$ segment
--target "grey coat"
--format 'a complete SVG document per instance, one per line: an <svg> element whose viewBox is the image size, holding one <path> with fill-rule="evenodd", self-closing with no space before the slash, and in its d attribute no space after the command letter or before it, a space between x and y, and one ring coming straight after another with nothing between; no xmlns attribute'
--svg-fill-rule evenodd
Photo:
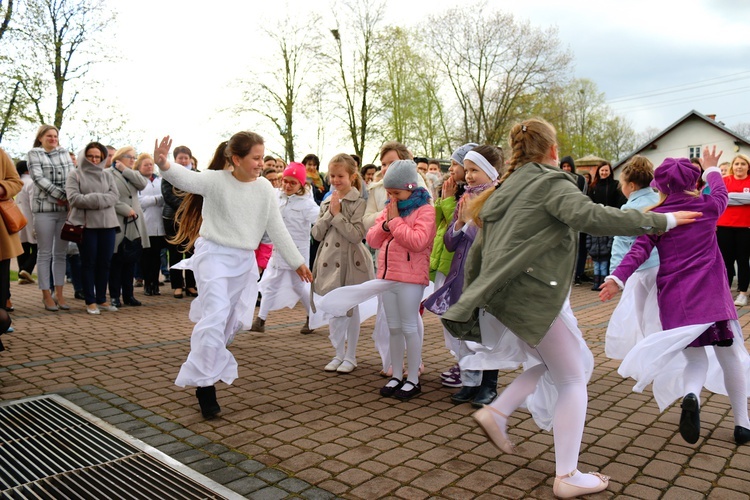
<svg viewBox="0 0 750 500"><path fill-rule="evenodd" d="M105 158L100 165L96 165L84 158L79 163L79 168L70 172L66 180L66 194L70 207L70 213L67 220L76 225L84 225L91 229L119 228L115 207L119 194L113 176L107 174L104 169Z"/></svg>
<svg viewBox="0 0 750 500"><path fill-rule="evenodd" d="M141 238L142 248L150 248L147 226L138 197L138 192L146 187L148 180L136 170L126 168L122 172L112 167L106 170L114 179L120 196L115 206L119 225L121 231L117 234L115 245L115 252L125 236L131 240ZM131 219L126 226L125 222L131 209L135 211L137 217L134 224Z"/></svg>

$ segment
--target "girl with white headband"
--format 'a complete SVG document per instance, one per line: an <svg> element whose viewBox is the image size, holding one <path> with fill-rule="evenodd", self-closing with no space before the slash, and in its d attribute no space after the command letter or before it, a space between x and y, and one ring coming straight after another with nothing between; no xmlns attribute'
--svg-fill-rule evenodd
<svg viewBox="0 0 750 500"><path fill-rule="evenodd" d="M445 282L424 302L425 308L438 315L442 315L448 307L457 301L463 288L464 278L464 266L468 252L477 234L478 228L470 221L465 209L470 199L492 186L497 179L503 164L502 150L494 146L482 145L474 148L465 155L464 162L465 178L467 186L454 212L452 221L445 233L443 240L446 250L455 253ZM461 370L461 377L463 388L451 396L451 401L457 404L469 402L475 407L479 408L493 401L497 395L497 386L498 370ZM460 358L471 352L464 342L451 338L450 350Z"/></svg>

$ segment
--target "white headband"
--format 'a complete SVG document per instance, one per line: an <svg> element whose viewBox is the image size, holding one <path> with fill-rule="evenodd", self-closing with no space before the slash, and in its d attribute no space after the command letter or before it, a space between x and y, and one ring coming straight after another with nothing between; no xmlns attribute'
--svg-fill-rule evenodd
<svg viewBox="0 0 750 500"><path fill-rule="evenodd" d="M482 155L474 151L470 151L465 155L464 161L468 160L474 163L486 173L490 180L494 182L499 176L498 172Z"/></svg>

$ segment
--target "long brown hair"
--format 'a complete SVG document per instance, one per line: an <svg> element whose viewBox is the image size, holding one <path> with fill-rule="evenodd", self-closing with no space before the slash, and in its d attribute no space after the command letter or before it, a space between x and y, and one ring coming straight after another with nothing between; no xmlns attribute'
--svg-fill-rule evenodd
<svg viewBox="0 0 750 500"><path fill-rule="evenodd" d="M55 130L59 135L59 130L56 126L43 124L39 128L36 135L34 140L33 147L41 147L42 145L41 138L50 130Z"/></svg>
<svg viewBox="0 0 750 500"><path fill-rule="evenodd" d="M479 213L485 202L494 191L498 187L518 168L530 162L540 162L547 158L550 149L557 141L555 128L548 122L540 118L532 118L516 124L511 128L509 135L509 144L511 151L511 156L508 168L498 181L495 187L486 190L470 202L468 206L469 214L477 226L481 227L481 221L479 217Z"/></svg>
<svg viewBox="0 0 750 500"><path fill-rule="evenodd" d="M187 192L175 215L175 219L178 224L178 230L174 237L166 241L175 245L183 245L186 251L191 251L199 235L199 231L202 224L202 214L203 196ZM258 134L244 130L232 136L229 141L223 141L216 149L213 157L208 167L209 170L223 170L230 165L234 166L232 162L232 156L245 157L255 145L264 144L263 138Z"/></svg>

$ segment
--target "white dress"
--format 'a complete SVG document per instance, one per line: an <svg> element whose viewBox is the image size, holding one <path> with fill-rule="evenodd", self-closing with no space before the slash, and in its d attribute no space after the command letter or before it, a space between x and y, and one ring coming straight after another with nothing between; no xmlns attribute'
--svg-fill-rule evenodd
<svg viewBox="0 0 750 500"><path fill-rule="evenodd" d="M174 269L189 269L193 271L200 294L191 304L189 317L195 324L191 338L191 350L174 383L180 387L191 386L204 387L213 385L220 380L230 385L238 377L238 365L233 355L227 348L238 331L249 328L252 323L254 307L257 299L259 274L253 251L227 247L200 237L196 242L194 256L175 264Z"/></svg>
<svg viewBox="0 0 750 500"><path fill-rule="evenodd" d="M479 315L479 322L483 343L464 342L460 354L459 365L462 370L514 370L521 367L525 370L542 363L537 351L513 333L494 316L482 310ZM550 430L552 426L553 414L557 399L558 392L550 375L547 371L540 379L535 390L526 400L524 406L529 410L537 425L544 430ZM565 325L578 341L580 348L580 358L587 384L593 371L594 361L593 355L586 344L571 308L569 299L565 300L559 315Z"/></svg>
<svg viewBox="0 0 750 500"><path fill-rule="evenodd" d="M662 330L657 299L657 293L656 278L659 267L657 266L635 272L626 282L620 300L609 321L605 337L605 354L612 359L623 359L635 345L649 335Z"/></svg>

